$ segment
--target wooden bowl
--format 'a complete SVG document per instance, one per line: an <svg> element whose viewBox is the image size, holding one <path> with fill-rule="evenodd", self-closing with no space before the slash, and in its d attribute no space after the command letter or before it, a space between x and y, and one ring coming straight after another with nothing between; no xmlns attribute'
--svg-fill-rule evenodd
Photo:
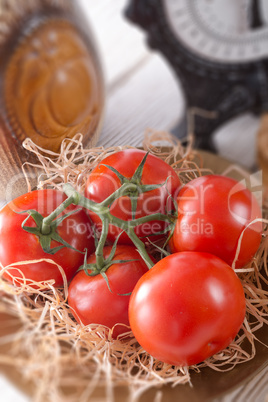
<svg viewBox="0 0 268 402"><path fill-rule="evenodd" d="M266 325L255 334L261 342L256 342L256 356L251 360L245 363L237 365L235 368L227 372L218 372L208 368L201 369L201 373L191 372L191 377L192 387L188 384L184 385L179 385L174 388L167 386L160 388L163 393L163 401L175 401L179 400L185 402L207 402L215 398L218 398L233 391L238 387L248 382L268 365L268 349L263 345L267 343L268 335L268 326ZM199 153L203 160L203 168L212 169L214 173L220 174L233 165L227 160L208 152L201 151ZM18 372L5 366L0 366L3 373L13 382L14 386L19 388L26 394L31 396L33 392L33 384L30 382L25 383ZM1 314L0 336L9 334L17 330L19 326L19 322L7 314ZM115 400L118 402L125 402L127 399L127 390L123 387L117 387L115 390ZM159 389L150 389L142 395L140 402L153 402ZM243 178L239 171L231 169L229 175L238 180ZM104 391L99 388L93 393L92 397L105 397ZM0 353L5 353L3 346Z"/></svg>

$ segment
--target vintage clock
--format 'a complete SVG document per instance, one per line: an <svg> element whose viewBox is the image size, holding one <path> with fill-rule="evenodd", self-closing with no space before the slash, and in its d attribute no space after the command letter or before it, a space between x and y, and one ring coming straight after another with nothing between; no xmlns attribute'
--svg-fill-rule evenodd
<svg viewBox="0 0 268 402"><path fill-rule="evenodd" d="M268 109L268 0L130 0L126 12L127 18L140 26L147 32L149 45L161 52L171 64L183 87L188 108L197 107L203 110L216 112L215 118L196 115L195 120L195 131L196 145L201 148L208 149L213 149L213 133L218 126L238 114L247 111L262 113Z"/></svg>

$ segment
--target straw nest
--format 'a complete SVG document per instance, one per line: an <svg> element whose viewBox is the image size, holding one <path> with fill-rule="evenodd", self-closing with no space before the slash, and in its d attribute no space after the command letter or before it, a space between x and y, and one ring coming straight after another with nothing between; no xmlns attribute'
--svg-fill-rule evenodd
<svg viewBox="0 0 268 402"><path fill-rule="evenodd" d="M268 323L267 281L268 275L267 260L268 244L266 211L264 207L263 236L260 248L254 258L248 266L236 271L243 285L246 297L246 316L241 330L233 342L224 350L198 365L189 367L176 367L157 361L139 346L128 327L120 339L114 340L111 335L111 330L96 324L82 326L76 322L67 303L68 293L67 281L62 289L54 289L53 281L46 283L33 283L34 287L27 285L17 288L0 279L0 312L6 312L19 322L19 328L13 333L0 339L0 344L5 350L0 356L0 363L13 366L22 374L24 379L33 382L33 393L35 401L88 401L99 386L104 391L104 400L113 400L114 389L119 386L127 387L129 391L129 400L134 401L148 388L166 384L177 385L191 382L191 371L200 372L206 366L218 371L232 370L235 366L254 358L256 352L257 330ZM78 134L71 140L64 140L59 154L38 148L30 139L25 140L24 147L36 155L37 161L35 165L24 164L23 169L26 179L34 170L37 176L36 187L40 189L50 187L61 189L64 183L69 182L79 191L83 192L87 176L91 171L104 157L125 147L114 147L107 149L100 147L85 149L82 145L82 136ZM147 131L143 147L169 163L176 170L182 181L186 182L196 177L211 172L202 167L202 157L192 149L191 140L187 147L183 147L180 142L167 133Z"/></svg>

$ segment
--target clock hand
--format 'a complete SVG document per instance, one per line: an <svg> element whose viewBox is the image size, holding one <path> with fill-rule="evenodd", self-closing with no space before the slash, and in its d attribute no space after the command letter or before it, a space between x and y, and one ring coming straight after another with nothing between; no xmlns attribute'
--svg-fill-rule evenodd
<svg viewBox="0 0 268 402"><path fill-rule="evenodd" d="M261 14L260 5L260 4L259 0L251 0L251 3L249 9L250 10L249 15L250 21L249 25L251 29L259 28L263 26L264 25L263 22Z"/></svg>

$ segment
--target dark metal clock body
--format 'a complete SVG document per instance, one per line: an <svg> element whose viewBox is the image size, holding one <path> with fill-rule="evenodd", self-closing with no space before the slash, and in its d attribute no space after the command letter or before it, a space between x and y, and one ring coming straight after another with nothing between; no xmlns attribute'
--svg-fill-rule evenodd
<svg viewBox="0 0 268 402"><path fill-rule="evenodd" d="M188 110L194 107L209 111L213 111L217 113L213 119L196 115L195 120L195 130L196 146L205 149L214 149L212 134L216 128L231 118L245 111L252 111L256 114L268 109L268 58L256 56L256 60L228 62L219 61L203 57L190 49L175 35L166 14L164 2L173 0L130 0L126 13L127 18L147 31L149 47L159 50L166 58L173 68L182 85L184 91ZM256 29L254 25L258 24L259 13L253 14L252 29ZM199 33L193 29L192 36Z"/></svg>

